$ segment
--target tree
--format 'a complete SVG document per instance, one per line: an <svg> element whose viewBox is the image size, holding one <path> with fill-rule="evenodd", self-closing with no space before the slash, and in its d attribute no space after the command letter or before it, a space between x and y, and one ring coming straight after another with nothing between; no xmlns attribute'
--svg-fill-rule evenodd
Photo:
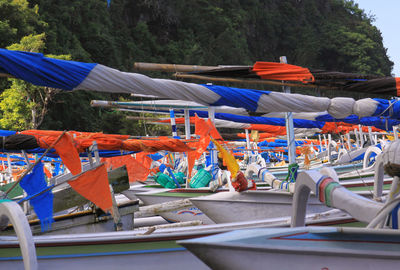
<svg viewBox="0 0 400 270"><path fill-rule="evenodd" d="M37 129L43 121L45 116L54 97L59 91L58 89L47 87L36 86L24 81L17 79L10 79L11 83L10 88L6 89L0 96L0 108L2 112L2 117L0 121L1 126L6 129L18 130L27 129ZM39 52L43 50L45 46L45 33L37 35L29 35L21 39L20 43L11 45L6 49L13 50L17 50L33 52ZM69 55L47 55L50 57L67 60L71 60Z"/></svg>

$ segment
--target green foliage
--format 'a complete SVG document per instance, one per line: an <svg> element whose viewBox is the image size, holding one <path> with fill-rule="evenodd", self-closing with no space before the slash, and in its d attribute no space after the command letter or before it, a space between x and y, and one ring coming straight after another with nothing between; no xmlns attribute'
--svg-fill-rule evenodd
<svg viewBox="0 0 400 270"><path fill-rule="evenodd" d="M28 36L12 49L27 48L48 54L70 56L74 60L99 63L130 72L135 61L204 65L250 65L257 61L278 61L279 56L286 55L290 63L317 69L381 75L390 75L393 66L383 45L381 32L372 24L374 18L360 9L354 1L342 0L307 0L297 1L267 0L176 0L172 1L152 0L113 0L109 9L105 0L29 0L29 6L27 0L0 0L0 43L3 47L18 42L22 37ZM149 125L145 127L140 121L126 120L127 113L109 111L89 107L90 99L118 99L122 95L78 92L52 94L40 129L70 129L86 131L102 131L110 133L126 133L135 135L153 132ZM13 84L10 88L15 90L11 96L15 96L17 87L23 89L18 107L22 107L23 100L28 100L20 114L26 114L41 98L31 95L27 87ZM36 33L45 33L46 41L40 41L35 39ZM19 118L10 112L10 118L16 123ZM3 96L4 106L11 89ZM11 111L11 106L1 110ZM167 74L155 74L160 78ZM35 93L45 93L35 89ZM163 132L154 128L154 132Z"/></svg>
<svg viewBox="0 0 400 270"><path fill-rule="evenodd" d="M46 26L45 22L41 20L38 14L38 6L29 7L29 4L27 0L0 0L0 47L5 47L10 44L17 42L24 36L31 34L35 34L38 30L40 32L44 30Z"/></svg>
<svg viewBox="0 0 400 270"><path fill-rule="evenodd" d="M48 107L50 103L59 90L53 88L36 86L24 81L16 79L10 79L12 85L4 91L0 96L0 108L2 115L0 122L1 128L16 130L36 128L41 124L48 110ZM29 35L21 39L20 43L12 44L6 48L10 50L17 50L33 52L39 52L43 50L45 46L45 33L35 35ZM70 60L72 58L68 55L50 55L50 57L66 60Z"/></svg>

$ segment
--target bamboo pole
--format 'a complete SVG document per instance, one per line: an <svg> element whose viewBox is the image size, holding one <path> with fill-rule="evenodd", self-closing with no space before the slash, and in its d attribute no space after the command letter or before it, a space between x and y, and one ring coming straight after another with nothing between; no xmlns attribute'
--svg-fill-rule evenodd
<svg viewBox="0 0 400 270"><path fill-rule="evenodd" d="M134 70L141 71L151 71L172 72L189 72L202 71L206 71L213 70L218 68L218 66L205 66L189 65L171 64L149 63L139 62L135 62L133 66Z"/></svg>
<svg viewBox="0 0 400 270"><path fill-rule="evenodd" d="M204 81L227 82L239 83L250 84L274 85L279 86L287 86L296 87L309 88L330 89L334 89L331 87L319 86L311 84L305 84L291 83L275 81L256 79L231 78L223 77L217 77L200 75L190 74L176 73L173 75L177 78L188 79L195 79Z"/></svg>
<svg viewBox="0 0 400 270"><path fill-rule="evenodd" d="M15 77L9 74L5 73L0 73L0 77L11 78L15 78Z"/></svg>

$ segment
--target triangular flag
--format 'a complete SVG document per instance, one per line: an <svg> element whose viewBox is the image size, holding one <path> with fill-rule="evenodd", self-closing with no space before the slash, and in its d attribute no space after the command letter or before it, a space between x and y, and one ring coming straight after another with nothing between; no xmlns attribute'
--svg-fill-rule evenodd
<svg viewBox="0 0 400 270"><path fill-rule="evenodd" d="M75 146L71 135L67 131L62 137L59 141L54 147L58 155L59 155L63 162L73 175L79 174L82 170L81 163L78 151ZM47 148L58 138L54 136L44 136L38 138L39 146L43 148Z"/></svg>
<svg viewBox="0 0 400 270"><path fill-rule="evenodd" d="M36 214L40 220L41 224L41 228L42 232L46 231L50 228L53 221L53 193L49 190L29 200L33 207ZM48 187L44 177L43 163L38 163L33 169L31 173L26 175L20 182L20 186L24 189L26 193L30 196L38 194L44 190Z"/></svg>
<svg viewBox="0 0 400 270"><path fill-rule="evenodd" d="M222 137L217 130L213 123L210 119L208 119L207 124L210 128L210 134L213 139L218 140L222 140L223 142L223 138Z"/></svg>
<svg viewBox="0 0 400 270"><path fill-rule="evenodd" d="M214 144L215 144L217 148L220 152L223 160L231 174L231 178L235 178L240 168L236 160L233 155L221 146L216 140L212 139L211 139Z"/></svg>
<svg viewBox="0 0 400 270"><path fill-rule="evenodd" d="M110 168L111 165L113 169L120 167L124 165L126 166L128 175L129 177L129 182L131 183L137 181L145 181L150 172L150 168L145 168L143 165L130 155L125 155L123 156L119 156L108 158L103 159Z"/></svg>
<svg viewBox="0 0 400 270"><path fill-rule="evenodd" d="M111 193L109 185L107 172L105 164L103 164L95 169L87 171L76 179L68 181L70 185L74 190L87 199L106 212L112 212L112 202Z"/></svg>

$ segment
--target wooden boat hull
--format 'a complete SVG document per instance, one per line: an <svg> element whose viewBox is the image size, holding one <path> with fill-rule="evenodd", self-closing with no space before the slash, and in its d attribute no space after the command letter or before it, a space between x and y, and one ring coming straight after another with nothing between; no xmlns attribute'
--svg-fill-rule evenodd
<svg viewBox="0 0 400 270"><path fill-rule="evenodd" d="M239 193L237 192L223 192L207 196L191 198L192 203L196 206L211 219L216 223L222 223L243 221L282 217L291 215L292 207L293 195L287 192L273 190L275 191L247 191ZM329 208L320 202L313 195L309 200L307 208L307 213L317 213L329 210Z"/></svg>
<svg viewBox="0 0 400 270"><path fill-rule="evenodd" d="M177 242L192 252L212 269L267 269L290 269L309 270L334 269L396 269L400 262L400 232L385 230L381 231L350 228L345 229L330 227L301 227L286 229L257 229L236 231L208 237Z"/></svg>
<svg viewBox="0 0 400 270"><path fill-rule="evenodd" d="M165 219L172 222L183 222L196 220L200 220L204 224L213 224L215 223L194 205L190 205L190 206L167 212L159 213ZM184 199L189 198L193 196L206 195L211 193L182 193L176 192L175 194L170 192L162 192L156 191L154 192L145 192L136 194L137 197L144 202L145 205L159 204L171 201L175 201Z"/></svg>

